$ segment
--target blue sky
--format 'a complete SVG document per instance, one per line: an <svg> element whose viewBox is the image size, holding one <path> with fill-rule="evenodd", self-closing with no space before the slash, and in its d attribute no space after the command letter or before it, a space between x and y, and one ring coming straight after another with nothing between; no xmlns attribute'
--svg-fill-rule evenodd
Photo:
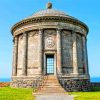
<svg viewBox="0 0 100 100"><path fill-rule="evenodd" d="M47 7L45 7L46 3L50 0L0 0L0 78L5 78L11 77L12 67L12 36L10 30L12 26L13 25L24 18L29 16L38 11ZM89 66L89 70L91 77L100 77L100 0L51 0L51 1L53 4L53 8L56 9L60 10L66 13L79 19L87 24L89 28L88 41L88 50Z"/></svg>

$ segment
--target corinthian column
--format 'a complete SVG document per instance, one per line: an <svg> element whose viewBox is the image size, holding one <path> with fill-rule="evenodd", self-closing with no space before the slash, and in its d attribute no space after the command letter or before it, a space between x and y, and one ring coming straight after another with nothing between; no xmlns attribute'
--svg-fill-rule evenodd
<svg viewBox="0 0 100 100"><path fill-rule="evenodd" d="M62 72L62 66L61 53L61 29L57 29L57 73L61 74Z"/></svg>
<svg viewBox="0 0 100 100"><path fill-rule="evenodd" d="M77 46L76 33L74 32L72 32L73 42L73 74L77 75L78 73L78 67L77 54Z"/></svg>
<svg viewBox="0 0 100 100"><path fill-rule="evenodd" d="M84 73L88 74L88 61L87 52L87 48L85 36L82 36L83 48L83 61Z"/></svg>
<svg viewBox="0 0 100 100"><path fill-rule="evenodd" d="M14 42L13 55L13 70L12 75L15 76L17 75L17 66L18 54L18 37L16 37L14 38Z"/></svg>
<svg viewBox="0 0 100 100"><path fill-rule="evenodd" d="M42 45L43 47L42 42L42 38L43 30L41 29L39 29L39 74L42 74L42 52L43 54L42 49L43 48Z"/></svg>
<svg viewBox="0 0 100 100"><path fill-rule="evenodd" d="M24 34L23 32L23 53L22 57L23 61L22 71L22 75L25 76L27 75L27 48L28 40L27 42L28 39L26 31Z"/></svg>

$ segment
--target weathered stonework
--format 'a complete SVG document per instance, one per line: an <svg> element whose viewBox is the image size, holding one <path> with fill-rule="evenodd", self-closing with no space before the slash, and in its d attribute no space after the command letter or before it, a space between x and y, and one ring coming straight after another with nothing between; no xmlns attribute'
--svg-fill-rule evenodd
<svg viewBox="0 0 100 100"><path fill-rule="evenodd" d="M82 22L75 18L65 14L65 13L51 9L46 9L48 10L43 10L38 12L31 16L19 22L12 27L12 33L14 40L13 61L12 79L11 86L14 87L23 87L28 88L36 86L36 82L42 79L43 76L52 74L56 76L60 82L67 91L85 91L89 90L89 76L88 65L87 48L87 44L86 39L88 31L88 27ZM50 63L46 64L49 57ZM52 72L53 73L48 72L49 68ZM53 66L52 68L49 66ZM52 60L50 60L50 59L54 59ZM65 76L65 78L62 77Z"/></svg>
<svg viewBox="0 0 100 100"><path fill-rule="evenodd" d="M62 68L63 72L64 73L66 74L67 73L72 73L73 72L72 63L72 55L73 57L72 48L72 35L70 31L62 31L61 36L62 34L62 42L61 40L62 46L62 66L63 70Z"/></svg>
<svg viewBox="0 0 100 100"><path fill-rule="evenodd" d="M81 35L77 34L77 54L78 66L78 70L80 74L83 73L83 57L82 52L83 54L82 49L83 49L82 46L82 39Z"/></svg>
<svg viewBox="0 0 100 100"><path fill-rule="evenodd" d="M74 78L70 79L72 78L68 79L63 79L61 78L60 82L62 86L66 91L70 92L74 91L72 92L77 91L90 91L91 89L91 85L89 80L87 79L72 79Z"/></svg>
<svg viewBox="0 0 100 100"><path fill-rule="evenodd" d="M56 50L56 30L45 30L44 33L44 49L46 50L50 49L48 50Z"/></svg>
<svg viewBox="0 0 100 100"><path fill-rule="evenodd" d="M42 78L38 76L36 77L16 77L12 78L12 81L10 85L11 87L22 88L35 88L36 87L38 82L42 80Z"/></svg>
<svg viewBox="0 0 100 100"><path fill-rule="evenodd" d="M27 70L27 74L28 76L32 76L37 73L38 73L39 65L38 61L39 63L39 50L38 52L39 42L38 31L31 31L33 32L29 32L28 35L28 57L27 62L28 60Z"/></svg>

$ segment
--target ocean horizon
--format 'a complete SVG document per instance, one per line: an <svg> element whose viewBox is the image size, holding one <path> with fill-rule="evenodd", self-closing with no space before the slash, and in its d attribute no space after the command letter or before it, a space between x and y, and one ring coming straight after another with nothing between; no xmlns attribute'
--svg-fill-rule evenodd
<svg viewBox="0 0 100 100"><path fill-rule="evenodd" d="M91 77L90 80L92 82L100 82L100 77ZM0 82L10 82L11 80L11 78L0 78Z"/></svg>
<svg viewBox="0 0 100 100"><path fill-rule="evenodd" d="M11 80L11 78L0 78L0 82L10 82Z"/></svg>

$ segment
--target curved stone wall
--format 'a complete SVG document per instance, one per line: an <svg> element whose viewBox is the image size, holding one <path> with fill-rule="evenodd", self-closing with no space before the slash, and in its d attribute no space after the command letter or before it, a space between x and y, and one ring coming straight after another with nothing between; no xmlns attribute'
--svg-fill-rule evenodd
<svg viewBox="0 0 100 100"><path fill-rule="evenodd" d="M73 53L72 49L73 51L72 47L72 43L73 45L72 40L72 35L71 31L64 30L64 32L63 30L61 34L62 40L61 38L62 52L62 70L63 74L68 74L73 73L73 68L72 61L73 57L72 59Z"/></svg>
<svg viewBox="0 0 100 100"><path fill-rule="evenodd" d="M47 74L46 71L46 55L51 54L55 55L54 56L54 75L58 75L61 74L66 76L70 78L66 79L68 78L62 79L61 77L60 82L62 85L66 90L67 91L88 91L89 89L89 78L87 54L86 42L87 30L86 30L80 26L70 23L58 22L42 22L40 23L34 23L27 24L21 27L16 29L13 34L14 38L14 46L13 68L13 72L11 86L14 87L20 87L31 88L35 86L36 84L36 78L37 76L41 77ZM81 80L79 77L82 75ZM85 75L87 75L86 79L85 80Z"/></svg>
<svg viewBox="0 0 100 100"><path fill-rule="evenodd" d="M75 79L71 78L73 79L69 78L71 79L60 79L59 81L62 86L66 91L70 92L81 91L85 91L83 92L87 91L91 91L91 87L90 80L86 79Z"/></svg>

